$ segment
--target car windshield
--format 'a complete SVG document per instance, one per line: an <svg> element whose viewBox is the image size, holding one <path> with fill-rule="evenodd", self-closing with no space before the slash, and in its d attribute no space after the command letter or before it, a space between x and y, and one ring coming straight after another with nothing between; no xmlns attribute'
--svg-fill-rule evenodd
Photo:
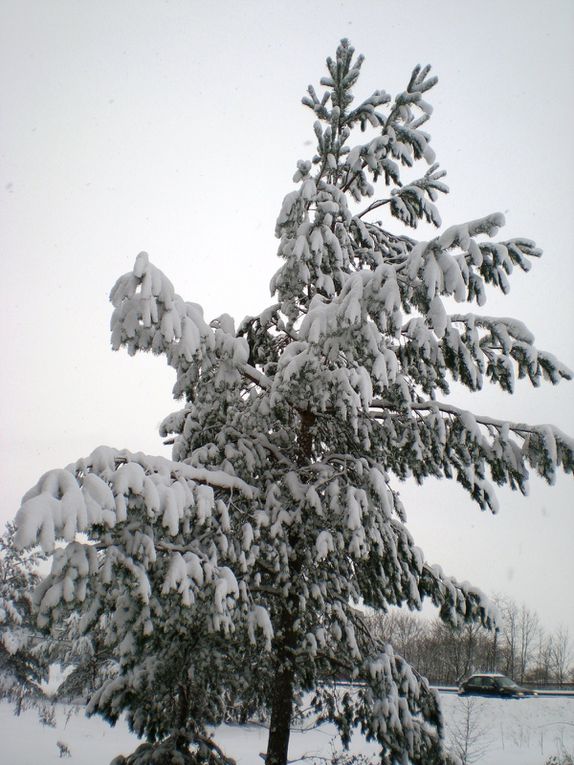
<svg viewBox="0 0 574 765"><path fill-rule="evenodd" d="M506 677L499 677L501 678L496 678L496 681L499 686L507 688L514 688L518 687L516 683L512 680Z"/></svg>

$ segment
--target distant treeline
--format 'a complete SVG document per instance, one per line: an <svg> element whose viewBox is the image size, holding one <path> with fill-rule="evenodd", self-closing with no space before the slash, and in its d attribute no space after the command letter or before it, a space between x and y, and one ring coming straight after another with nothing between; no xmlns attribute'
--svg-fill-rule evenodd
<svg viewBox="0 0 574 765"><path fill-rule="evenodd" d="M498 630L487 630L477 624L468 624L457 629L447 626L439 619L430 619L418 614L397 609L384 614L375 614L367 617L370 627L377 637L391 644L394 649L434 684L455 684L473 672L500 672L520 683L559 686L574 682L574 670L572 645L568 629L563 626L554 632L547 632L542 626L537 613L506 598L495 598L499 613Z"/></svg>

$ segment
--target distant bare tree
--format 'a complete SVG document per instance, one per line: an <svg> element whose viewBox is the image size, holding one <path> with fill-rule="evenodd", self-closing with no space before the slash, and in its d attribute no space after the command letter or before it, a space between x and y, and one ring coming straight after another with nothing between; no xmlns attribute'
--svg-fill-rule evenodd
<svg viewBox="0 0 574 765"><path fill-rule="evenodd" d="M520 682L524 682L532 656L536 640L540 627L539 618L536 612L529 609L523 604L520 609L518 615L518 639L516 669L517 675L516 679Z"/></svg>
<svg viewBox="0 0 574 765"><path fill-rule="evenodd" d="M557 683L562 684L566 682L569 672L572 655L572 649L568 627L561 626L552 637L552 641L550 651L550 657L553 677Z"/></svg>
<svg viewBox="0 0 574 765"><path fill-rule="evenodd" d="M519 682L523 682L528 674L529 665L532 660L540 630L539 616L524 604L519 606L509 597L496 596L495 600L499 610L501 619L500 649L494 663L508 675Z"/></svg>
<svg viewBox="0 0 574 765"><path fill-rule="evenodd" d="M531 665L527 675L527 679L537 683L546 684L550 682L551 674L551 640L546 634L543 628L539 626L535 639Z"/></svg>
<svg viewBox="0 0 574 765"><path fill-rule="evenodd" d="M419 650L419 645L422 641L428 628L428 622L420 615L398 609L394 609L385 614L377 614L369 618L369 624L378 638L393 645L394 649L405 659L416 666Z"/></svg>
<svg viewBox="0 0 574 765"><path fill-rule="evenodd" d="M519 640L519 610L516 604L512 599L506 597L496 596L495 601L499 611L501 623L501 648L499 662L500 668L509 676L514 678L517 673L517 659Z"/></svg>

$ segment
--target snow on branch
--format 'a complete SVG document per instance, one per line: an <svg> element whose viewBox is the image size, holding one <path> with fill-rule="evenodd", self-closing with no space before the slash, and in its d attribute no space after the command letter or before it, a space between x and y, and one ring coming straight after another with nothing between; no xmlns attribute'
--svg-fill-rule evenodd
<svg viewBox="0 0 574 765"><path fill-rule="evenodd" d="M493 480L500 485L505 484L526 494L528 490L528 465L550 484L554 484L557 466L567 473L574 473L574 440L554 425L533 425L511 422L473 414L455 406L434 401L424 402L411 402L405 410L388 401L373 399L371 416L385 423L385 438L404 444L400 457L392 467L402 478L411 471L419 481L430 475L451 477L454 471L457 479L483 509L487 507L496 512L498 504L492 487L485 477L485 465L489 466ZM520 439L520 444L511 434Z"/></svg>
<svg viewBox="0 0 574 765"><path fill-rule="evenodd" d="M240 381L239 366L248 361L249 351L245 338L236 336L232 318L225 315L207 325L203 317L203 310L198 304L186 302L174 292L172 284L162 272L150 263L146 252L138 254L133 271L119 278L111 292L110 299L115 308L111 322L113 350L125 346L131 355L139 351L151 351L156 354L166 354L168 363L177 370L177 381L173 391L176 398L185 394L189 399L193 397L195 384L202 370L214 370L214 385L232 387Z"/></svg>
<svg viewBox="0 0 574 765"><path fill-rule="evenodd" d="M551 354L537 349L533 343L534 337L523 322L511 318L469 314L447 314L441 300L434 297L426 320L421 316L409 319L401 329L401 342L396 354L403 368L415 383L420 384L426 395L433 396L438 387L444 394L449 392L448 372L454 381L459 381L471 390L481 390L485 377L508 392L513 392L516 378L528 378L535 387L545 378L556 385L562 379L572 379L572 372Z"/></svg>
<svg viewBox="0 0 574 765"><path fill-rule="evenodd" d="M214 508L214 490L237 491L247 497L253 497L255 490L239 478L231 476L222 471L195 467L163 458L100 446L89 456L63 469L48 471L24 497L16 518L16 545L21 548L39 544L45 552L52 553L57 539L72 542L78 533L89 533L95 529L103 531L127 520L129 504L136 498L149 518L156 518L173 536L177 533L182 522L192 519L201 524Z"/></svg>
<svg viewBox="0 0 574 765"><path fill-rule="evenodd" d="M440 295L453 296L458 302L475 300L482 306L486 300L484 286L489 283L499 288L506 294L509 290L508 277L516 264L524 271L530 270L529 258L540 257L542 253L530 239L514 239L498 243L477 241L475 237L486 234L491 238L505 222L504 217L500 212L485 217L448 228L438 237L432 240L415 244L410 251L404 271L414 290L420 283L428 302ZM451 250L459 249L458 253L451 254Z"/></svg>
<svg viewBox="0 0 574 765"><path fill-rule="evenodd" d="M475 367L475 377L481 381L483 371L492 382L497 383L506 391L514 392L515 365L520 379L527 377L534 386L538 386L543 378L556 385L562 379L570 380L573 376L572 371L552 354L538 349L534 346L534 336L522 321L512 318L470 314L463 315L453 314L448 317L449 329L445 334L443 343L451 348L453 352L444 354L451 363L456 359L462 360L457 351L461 345L469 350ZM463 340L451 324L462 324L465 330ZM452 369L455 379L465 378L455 368Z"/></svg>
<svg viewBox="0 0 574 765"><path fill-rule="evenodd" d="M431 599L434 605L438 607L442 620L454 627L458 627L463 623L471 623L479 621L484 627L495 628L498 616L496 607L490 601L478 588L472 586L467 582L459 583L455 578L446 576L440 566L425 564L419 587L423 593Z"/></svg>

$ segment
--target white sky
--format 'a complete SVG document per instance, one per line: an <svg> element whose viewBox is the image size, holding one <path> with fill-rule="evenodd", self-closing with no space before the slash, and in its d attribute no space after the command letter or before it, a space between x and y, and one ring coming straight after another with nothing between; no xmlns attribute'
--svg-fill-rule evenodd
<svg viewBox="0 0 574 765"><path fill-rule="evenodd" d="M0 293L3 334L0 523L14 516L22 494L49 468L64 466L102 443L153 453L168 453L157 434L157 423L178 406L170 397L173 375L161 359L109 351L110 288L144 248L185 298L203 304L208 319L227 311L239 319L268 305L268 281L278 266L273 224L299 158L309 158L314 150L311 113L299 104L307 85L324 75L324 59L345 35L366 58L356 98L382 87L392 94L403 88L415 63L431 63L441 82L428 96L436 109L428 128L452 192L439 206L446 226L502 210L508 221L500 236L534 238L546 254L529 275L515 274L509 298L487 302L486 312L525 319L538 343L573 368L574 256L571 240L574 194L573 123L574 5L570 0L435 0L291 1L99 0L0 0ZM571 479L561 478L554 489L534 481L529 499L501 491L501 512L496 518L480 512L454 483L401 489L414 537L431 562L489 592L504 592L537 611L549 629L568 623L574 635L574 495ZM477 412L537 423L552 422L574 435L573 386L532 390L522 384L514 398L489 391L452 400Z"/></svg>

